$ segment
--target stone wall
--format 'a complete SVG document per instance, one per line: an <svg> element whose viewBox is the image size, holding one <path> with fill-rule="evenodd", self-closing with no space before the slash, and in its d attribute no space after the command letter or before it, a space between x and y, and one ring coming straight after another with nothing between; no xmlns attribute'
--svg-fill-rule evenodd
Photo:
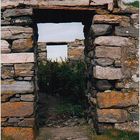
<svg viewBox="0 0 140 140"><path fill-rule="evenodd" d="M72 61L79 60L83 60L84 58L84 49L85 45L84 47L84 41L82 40L77 39L73 42L68 43L68 60Z"/></svg>
<svg viewBox="0 0 140 140"><path fill-rule="evenodd" d="M82 60L84 59L84 41L82 40L76 39L75 41L71 42L66 42L67 44L67 58L69 61ZM46 63L47 59L47 50L46 45L47 47L47 42L38 42L37 54L37 58L38 62L41 62Z"/></svg>
<svg viewBox="0 0 140 140"><path fill-rule="evenodd" d="M47 53L46 42L38 42L37 53L37 59L38 63L43 62L41 63L45 64L47 60Z"/></svg>
<svg viewBox="0 0 140 140"><path fill-rule="evenodd" d="M87 93L90 105L88 116L92 120L97 132L101 132L101 128L112 127L120 129L129 129L137 131L138 115L138 9L131 7L124 6L121 2L117 4L118 0L68 0L55 0L51 1L41 0L15 0L17 1L9 0L2 0L1 5L1 26L2 24L1 33L1 53L2 51L1 60L2 64L1 69L2 72L1 77L2 116L1 114L2 130L2 134L17 140L33 140L35 129L34 130L35 122L36 102L38 101L37 90L37 52L37 27L34 18L34 9L74 10L93 11L94 13L92 27L90 22L86 20L81 22L85 25L84 29L85 37L85 61L87 65Z"/></svg>
<svg viewBox="0 0 140 140"><path fill-rule="evenodd" d="M22 8L10 9L2 9L2 16L1 25L2 23L1 32L1 69L1 103L2 101L1 108L2 114L1 116L2 134L9 137L13 137L16 140L20 140L21 138L24 140L33 140L34 138L33 131L35 119L34 112L34 89L35 91L34 82L35 68L34 64L35 60L34 49L34 41L33 43L34 33L32 23L32 19L31 17L33 13L31 8Z"/></svg>
<svg viewBox="0 0 140 140"><path fill-rule="evenodd" d="M93 120L94 124L97 129L97 132L102 132L104 128L115 128L123 130L138 131L139 110L138 107L138 93L139 87L138 78L139 74L138 65L138 15L130 13L126 16L125 12L120 15L113 14L107 15L100 15L98 14L94 15L92 24L86 37L86 50L85 52L88 69L87 78L88 76L88 83L87 83L89 103L90 103L89 113L89 117Z"/></svg>

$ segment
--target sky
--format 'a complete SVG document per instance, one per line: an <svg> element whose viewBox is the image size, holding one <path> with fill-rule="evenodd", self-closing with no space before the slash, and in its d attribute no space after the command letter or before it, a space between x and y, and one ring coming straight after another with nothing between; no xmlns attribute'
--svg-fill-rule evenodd
<svg viewBox="0 0 140 140"><path fill-rule="evenodd" d="M83 30L83 25L80 23L58 23L60 24L48 23L44 24L40 23L42 24L38 24L39 40L37 41L41 42L42 41L46 42L65 41L74 41L76 39L84 39Z"/></svg>
<svg viewBox="0 0 140 140"><path fill-rule="evenodd" d="M73 41L76 39L84 39L83 29L83 25L80 23L62 23L58 24L48 23L43 24L41 23L42 24L38 24L38 29L39 37L38 42L59 42L64 41L68 42ZM54 46L48 45L47 48L47 58L50 59L55 60L57 59L58 61L65 60L66 57L67 59L67 45L52 45Z"/></svg>
<svg viewBox="0 0 140 140"><path fill-rule="evenodd" d="M60 45L62 46L58 45L52 45L54 46L49 45L47 46L47 50L48 54L47 52L47 57L50 61L51 58L52 61L56 60L60 62L62 60L68 59L67 58L67 45Z"/></svg>

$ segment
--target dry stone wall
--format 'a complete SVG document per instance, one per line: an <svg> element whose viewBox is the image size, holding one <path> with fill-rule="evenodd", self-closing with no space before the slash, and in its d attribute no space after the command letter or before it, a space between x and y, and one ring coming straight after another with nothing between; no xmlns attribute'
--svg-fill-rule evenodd
<svg viewBox="0 0 140 140"><path fill-rule="evenodd" d="M128 7L121 2L116 0L70 0L15 0L17 1L9 0L2 0L1 3L1 47L1 85L2 113L1 118L2 130L2 134L16 140L34 140L35 129L33 129L35 125L35 117L37 97L36 90L37 92L37 76L36 74L37 66L36 62L38 58L37 55L37 29L36 24L33 19L34 15L33 9L79 10L89 10L94 11L94 13L92 25L89 25L88 21L82 21L85 26L84 30L85 36L85 61L87 65L87 94L90 106L88 113L88 118L92 121L97 132L101 132L103 128L108 128L113 127L120 129L137 131L138 121L138 45L138 10L132 7ZM40 54L41 58L42 54Z"/></svg>
<svg viewBox="0 0 140 140"><path fill-rule="evenodd" d="M138 15L130 13L127 17L125 12L121 15L112 15L114 14L106 15L100 15L96 14L93 18L93 21L90 29L85 41L87 41L86 44L89 44L85 47L86 51L86 59L88 71L87 75L88 79L87 87L88 89L88 96L90 104L89 115L92 119L98 132L102 132L104 128L115 128L123 130L136 131L138 132L138 122L139 118L138 105L138 92L139 88L138 84L138 78L139 74L138 69L138 21L135 17Z"/></svg>
<svg viewBox="0 0 140 140"><path fill-rule="evenodd" d="M67 58L69 61L73 61L82 60L84 59L84 46L85 48L84 43L84 41L82 40L76 39L75 41L71 42L66 42L67 44ZM39 64L41 62L45 64L47 60L47 47L46 49L47 45L47 42L38 42L37 55L37 59Z"/></svg>
<svg viewBox="0 0 140 140"><path fill-rule="evenodd" d="M84 49L85 45L84 47L84 41L82 40L77 39L73 42L68 43L68 60L73 61L79 60L83 60L84 58Z"/></svg>
<svg viewBox="0 0 140 140"><path fill-rule="evenodd" d="M34 37L34 32L32 24L32 17L31 17L33 13L32 8L26 8L22 8L10 9L8 8L4 10L2 8L2 12L1 43L1 81L1 98L2 106L1 104L2 113L1 117L2 117L1 123L2 127L2 131L3 135L13 138L16 140L24 139L23 140L34 140L33 130L35 122L34 105L34 100L35 96L34 93L35 87L34 83L35 67L34 62L35 64L34 43L33 39Z"/></svg>
<svg viewBox="0 0 140 140"><path fill-rule="evenodd" d="M38 64L41 63L45 64L47 61L47 47L46 49L47 45L46 47L46 42L38 42L37 45L38 43L37 48L37 58Z"/></svg>

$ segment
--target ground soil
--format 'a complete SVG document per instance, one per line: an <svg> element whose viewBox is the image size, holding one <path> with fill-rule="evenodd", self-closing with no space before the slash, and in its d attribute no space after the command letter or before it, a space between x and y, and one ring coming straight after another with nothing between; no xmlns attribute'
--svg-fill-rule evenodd
<svg viewBox="0 0 140 140"><path fill-rule="evenodd" d="M89 137L89 127L84 119L85 118L79 118L75 116L74 117L66 116L60 116L56 114L56 109L57 105L61 102L59 98L60 97L47 95L45 93L41 93L40 100L39 99L40 113L40 119L43 118L45 123L42 123L41 127L39 129L39 134L37 138L37 140L90 140ZM46 115L46 119L45 117Z"/></svg>

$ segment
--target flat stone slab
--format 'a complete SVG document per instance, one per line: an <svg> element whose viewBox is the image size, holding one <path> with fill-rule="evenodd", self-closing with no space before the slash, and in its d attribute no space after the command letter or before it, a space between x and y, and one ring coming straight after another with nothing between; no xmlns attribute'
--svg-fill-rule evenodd
<svg viewBox="0 0 140 140"><path fill-rule="evenodd" d="M128 115L126 110L120 109L99 109L97 110L98 122L107 123L115 123L120 122L118 123L124 122L128 120Z"/></svg>
<svg viewBox="0 0 140 140"><path fill-rule="evenodd" d="M19 6L21 4L30 5L28 6L40 8L44 7L48 8L46 7L53 6L66 6L68 7L75 6L73 7L78 6L89 6L89 0L53 0L49 1L43 0L39 1L41 0L33 0L35 1L29 0L31 1L19 0L14 1L8 0L3 0L1 4L2 9L5 8L10 8Z"/></svg>
<svg viewBox="0 0 140 140"><path fill-rule="evenodd" d="M31 38L33 34L33 29L29 27L14 26L2 26L1 29L1 38L4 39L11 39L11 40L16 39L20 39L23 38L21 39L27 38Z"/></svg>
<svg viewBox="0 0 140 140"><path fill-rule="evenodd" d="M100 108L124 108L126 107L138 105L138 94L133 92L134 93L126 93L111 91L113 92L105 92L97 93L97 99L99 107Z"/></svg>
<svg viewBox="0 0 140 140"><path fill-rule="evenodd" d="M51 0L53 1L48 1L49 6L88 6L89 4L89 0Z"/></svg>
<svg viewBox="0 0 140 140"><path fill-rule="evenodd" d="M139 30L133 27L124 27L118 26L116 27L115 28L115 35L120 36L133 37L134 37L138 38L139 36Z"/></svg>
<svg viewBox="0 0 140 140"><path fill-rule="evenodd" d="M33 128L29 128L17 127L6 127L2 128L2 133L5 137L9 137L14 140L22 140L20 139L25 140L34 140L34 132Z"/></svg>
<svg viewBox="0 0 140 140"><path fill-rule="evenodd" d="M119 59L121 58L121 48L119 47L111 47L101 46L97 46L95 50L95 56L99 58L103 58L104 56L104 58Z"/></svg>
<svg viewBox="0 0 140 140"><path fill-rule="evenodd" d="M122 79L123 77L122 73L121 68L117 68L107 67L95 66L93 69L93 74L95 78L100 79L106 79L111 80Z"/></svg>
<svg viewBox="0 0 140 140"><path fill-rule="evenodd" d="M32 115L33 113L33 111L34 107L33 102L8 102L6 103L2 103L1 108L2 113L2 117L27 117Z"/></svg>
<svg viewBox="0 0 140 140"><path fill-rule="evenodd" d="M1 63L3 64L7 64L12 63L10 64L19 63L25 63L34 62L35 61L34 58L34 53L12 53L10 54L1 54Z"/></svg>
<svg viewBox="0 0 140 140"><path fill-rule="evenodd" d="M3 13L3 17L7 17L5 18L9 17L22 16L27 15L25 16L30 15L30 17L33 13L32 14L33 9L31 8L27 8L29 9L6 9Z"/></svg>
<svg viewBox="0 0 140 140"><path fill-rule="evenodd" d="M107 15L95 15L93 19L93 23L100 23L104 24L102 23L115 24L120 24L120 25L125 27L126 26L130 26L130 18L126 16L113 15L109 14Z"/></svg>
<svg viewBox="0 0 140 140"><path fill-rule="evenodd" d="M26 94L28 95L21 95L20 99L22 100L20 101L25 101L29 102L34 101L34 95L30 94Z"/></svg>
<svg viewBox="0 0 140 140"><path fill-rule="evenodd" d="M130 39L125 37L113 36L100 36L102 37L97 37L94 42L95 45L108 46L114 46L118 47L127 46L125 47L129 46L134 45Z"/></svg>
<svg viewBox="0 0 140 140"><path fill-rule="evenodd" d="M9 49L10 45L6 40L1 40L1 53L10 53L11 51L11 50L10 47Z"/></svg>
<svg viewBox="0 0 140 140"><path fill-rule="evenodd" d="M2 81L1 84L1 92L2 94L6 94L7 92L7 94L18 93L33 93L34 89L34 86L32 82L26 81Z"/></svg>
<svg viewBox="0 0 140 140"><path fill-rule="evenodd" d="M108 10L113 10L114 3L113 0L91 0L90 3L90 5L95 6L104 5L108 5Z"/></svg>

